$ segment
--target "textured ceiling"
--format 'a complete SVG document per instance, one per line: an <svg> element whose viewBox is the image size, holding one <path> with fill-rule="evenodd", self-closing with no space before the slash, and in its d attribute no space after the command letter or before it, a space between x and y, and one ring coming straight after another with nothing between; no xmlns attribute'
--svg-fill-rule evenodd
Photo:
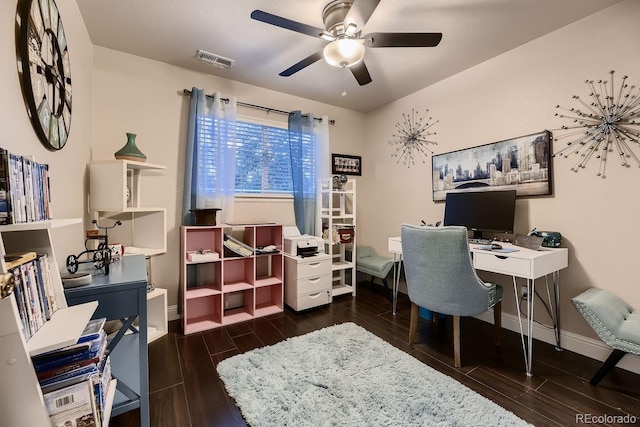
<svg viewBox="0 0 640 427"><path fill-rule="evenodd" d="M328 65L322 59L290 77L280 77L278 73L325 46L326 41L253 20L249 13L258 9L323 29L322 11L329 0L113 0L107 1L77 0L93 44L206 73L358 111L367 112L423 88L621 1L617 0L381 0L362 32L443 32L442 42L434 48L390 48L366 49L365 60L373 81L366 86L359 86L350 72ZM204 64L194 56L198 48L236 61L231 69L221 69ZM344 88L346 96L340 96Z"/></svg>

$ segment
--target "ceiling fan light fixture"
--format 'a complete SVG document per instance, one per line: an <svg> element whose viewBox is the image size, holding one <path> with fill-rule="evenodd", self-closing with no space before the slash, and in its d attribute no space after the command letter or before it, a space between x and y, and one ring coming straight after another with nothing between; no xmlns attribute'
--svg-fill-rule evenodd
<svg viewBox="0 0 640 427"><path fill-rule="evenodd" d="M323 51L324 57L327 63L333 66L344 68L353 66L361 62L364 57L365 51L365 47L361 40L352 38L338 38L338 39L328 44Z"/></svg>

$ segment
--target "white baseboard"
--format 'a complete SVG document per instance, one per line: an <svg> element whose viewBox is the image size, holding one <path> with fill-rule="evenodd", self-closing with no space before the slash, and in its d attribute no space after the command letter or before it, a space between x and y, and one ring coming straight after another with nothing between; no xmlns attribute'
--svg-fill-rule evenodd
<svg viewBox="0 0 640 427"><path fill-rule="evenodd" d="M180 316L178 312L178 307L177 305L173 305L168 307L167 312L169 322L170 321L175 320L179 320Z"/></svg>
<svg viewBox="0 0 640 427"><path fill-rule="evenodd" d="M582 336L577 334L561 330L560 337L562 348L591 358L596 360L603 361L609 356L612 350L601 341ZM635 373L640 374L640 357L632 354L628 354L615 366ZM554 331L534 323L533 334L534 338L553 345L556 345ZM516 315L502 313L502 324L503 328L520 333L518 319ZM492 310L475 317L486 322L493 324L493 312ZM535 360L535 348L533 359Z"/></svg>

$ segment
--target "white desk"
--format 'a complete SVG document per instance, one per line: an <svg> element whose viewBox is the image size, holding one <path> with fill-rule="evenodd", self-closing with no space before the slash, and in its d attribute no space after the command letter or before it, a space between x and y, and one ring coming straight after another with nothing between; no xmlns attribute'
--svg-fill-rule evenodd
<svg viewBox="0 0 640 427"><path fill-rule="evenodd" d="M512 276L519 325L527 375L531 377L535 290L535 279L552 274L554 293L553 302L549 289L548 281L545 280L550 312L554 325L554 330L557 350L561 350L560 333L559 292L559 271L568 266L568 250L564 248L543 248L543 250L537 251L515 246L505 243L500 243L505 248L517 248L517 252L500 253L479 249L478 245L470 245L474 268L480 270ZM393 310L393 314L396 315L397 296L400 274L402 267L402 246L400 237L390 237L388 241L388 251L394 254ZM519 293L516 278L526 278L527 294L527 307L524 319L519 309Z"/></svg>

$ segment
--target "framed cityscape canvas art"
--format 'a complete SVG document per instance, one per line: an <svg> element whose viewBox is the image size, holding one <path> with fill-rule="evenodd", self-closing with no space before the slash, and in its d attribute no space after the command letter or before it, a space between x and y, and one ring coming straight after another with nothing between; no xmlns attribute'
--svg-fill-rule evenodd
<svg viewBox="0 0 640 427"><path fill-rule="evenodd" d="M432 192L434 201L444 201L448 192L515 189L517 197L548 195L552 194L551 177L551 132L543 131L538 133L432 156Z"/></svg>

